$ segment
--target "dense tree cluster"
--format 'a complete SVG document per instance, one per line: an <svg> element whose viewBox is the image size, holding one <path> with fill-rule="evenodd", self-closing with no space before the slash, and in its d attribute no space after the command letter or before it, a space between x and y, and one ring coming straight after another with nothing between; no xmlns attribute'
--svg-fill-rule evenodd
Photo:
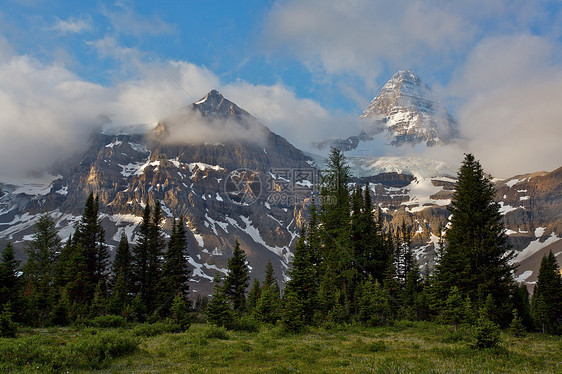
<svg viewBox="0 0 562 374"><path fill-rule="evenodd" d="M0 267L0 304L9 306L13 316L17 321L33 325L65 324L75 321L85 320L108 314L117 314L132 320L143 321L150 318L174 317L185 326L185 316L181 309L187 313L189 268L184 224L182 220L174 220L170 239L166 245L161 225L162 217L159 202L153 208L147 203L139 230L139 241L131 250L127 236L123 233L112 264L109 263L109 251L105 241L105 233L100 220L98 198L91 193L86 202L83 215L66 243L62 244L53 220L46 213L40 216L32 240L26 248L27 261L20 271L19 262L15 260L13 247L9 242L4 250Z"/></svg>
<svg viewBox="0 0 562 374"><path fill-rule="evenodd" d="M298 331L309 325L333 325L352 322L375 326L391 324L395 319L436 320L457 327L471 325L475 348L490 347L498 342L498 326L509 327L516 337L535 327L543 332L558 333L562 332L562 280L560 270L552 252L543 258L535 290L531 302L525 285L516 285L513 279L512 252L508 244L492 182L472 155L466 155L458 174L458 182L449 208L452 213L448 227L441 237L434 269L423 277L411 247L411 228L403 221L399 227L385 227L383 214L372 202L370 185L351 187L349 169L341 151L334 148L327 162L325 177L318 196L313 196L308 225L302 230L281 292L271 261L266 264L264 280L254 279L250 289L250 266L237 239L225 275L215 274L213 298L197 297L195 308L203 311L208 322L229 328L248 328L248 321L282 325L287 330ZM27 248L27 262L22 268L15 258L12 245L8 244L2 253L0 268L0 303L3 321L10 319L36 325L61 324L108 314L119 314L130 320L143 321L171 318L185 329L189 326L188 307L192 306L188 298L189 269L185 226L182 219L174 219L169 240L164 239L161 204L146 205L135 245L131 247L123 233L111 265L99 216L98 199L90 195L74 234L63 245L48 214L40 217L32 240Z"/></svg>

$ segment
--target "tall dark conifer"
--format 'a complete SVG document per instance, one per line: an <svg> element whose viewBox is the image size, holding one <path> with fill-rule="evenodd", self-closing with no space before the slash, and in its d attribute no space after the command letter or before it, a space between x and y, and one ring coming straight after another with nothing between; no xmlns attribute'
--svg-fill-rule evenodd
<svg viewBox="0 0 562 374"><path fill-rule="evenodd" d="M446 234L446 246L436 267L436 276L435 289L440 300L444 301L452 287L457 287L464 299L467 295L481 306L490 294L496 305L495 310L490 312L499 321L510 321L512 312L510 296L514 286L512 276L513 265L509 265L513 255L508 244L498 204L494 200L496 191L490 178L484 172L480 164L472 154L467 154L458 173L458 180L449 209L452 213L450 226Z"/></svg>
<svg viewBox="0 0 562 374"><path fill-rule="evenodd" d="M53 287L55 284L55 275L56 263L61 250L61 240L56 230L55 223L46 213L40 216L36 226L36 230L31 241L26 249L27 257L27 261L23 268L27 289L26 293L29 295L30 307L27 311L31 320L36 323L42 324L46 322L55 301L54 298Z"/></svg>
<svg viewBox="0 0 562 374"><path fill-rule="evenodd" d="M286 283L284 293L285 308L293 308L289 315L293 316L300 313L299 320L307 324L311 323L314 315L315 307L315 301L317 290L317 283L316 274L312 260L311 250L305 241L305 234L303 230L295 249L293 259L288 271L289 281Z"/></svg>
<svg viewBox="0 0 562 374"><path fill-rule="evenodd" d="M149 314L153 313L158 306L156 304L158 298L159 286L161 281L163 257L164 250L166 245L161 225L163 220L160 201L156 200L149 229L149 239L148 254L146 294L147 309Z"/></svg>
<svg viewBox="0 0 562 374"><path fill-rule="evenodd" d="M101 224L99 217L99 198L90 193L85 204L84 211L80 222L77 227L75 234L75 238L82 250L85 263L86 278L87 294L90 299L93 298L95 289L100 281L104 289L106 279L109 254L105 241L105 232Z"/></svg>
<svg viewBox="0 0 562 374"><path fill-rule="evenodd" d="M10 303L12 312L19 314L21 305L20 301L21 283L18 273L20 266L20 261L16 260L14 249L10 241L8 242L2 252L0 260L0 311L4 304Z"/></svg>
<svg viewBox="0 0 562 374"><path fill-rule="evenodd" d="M532 313L537 325L543 332L558 333L562 333L562 276L556 259L551 250L548 255L544 255L540 265L539 272L532 299Z"/></svg>
<svg viewBox="0 0 562 374"><path fill-rule="evenodd" d="M320 219L322 226L321 232L322 244L322 256L323 262L322 267L321 282L328 282L322 287L325 292L326 301L336 299L335 291L339 291L346 303L353 297L353 281L355 277L355 269L351 263L354 256L351 241L351 214L350 195L348 189L350 177L349 167L341 150L333 148L326 162L327 166L324 176L325 181L321 194L323 199L321 209Z"/></svg>
<svg viewBox="0 0 562 374"><path fill-rule="evenodd" d="M143 308L146 308L146 304L148 300L148 274L149 260L150 242L151 220L151 208L148 201L144 209L142 221L139 226L137 245L134 247L132 259L132 268L135 292L140 297L136 300L143 303Z"/></svg>
<svg viewBox="0 0 562 374"><path fill-rule="evenodd" d="M189 289L188 280L189 282L189 268L187 258L187 245L184 221L180 218L179 220L173 222L172 231L168 245L168 249L164 256L164 260L160 290L160 303L164 310L168 310L174 297L178 295L185 301L187 297Z"/></svg>
<svg viewBox="0 0 562 374"><path fill-rule="evenodd" d="M228 261L228 273L224 283L224 290L226 295L230 300L234 310L241 313L244 310L246 301L246 290L248 287L250 278L249 273L250 271L246 260L246 256L240 247L238 240L236 238L235 246L232 257Z"/></svg>

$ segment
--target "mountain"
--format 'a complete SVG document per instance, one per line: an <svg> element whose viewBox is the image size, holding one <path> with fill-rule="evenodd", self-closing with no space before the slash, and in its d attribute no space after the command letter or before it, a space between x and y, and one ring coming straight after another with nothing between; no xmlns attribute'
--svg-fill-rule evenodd
<svg viewBox="0 0 562 374"><path fill-rule="evenodd" d="M456 127L456 122L439 99L421 79L410 70L402 70L394 74L362 113L361 118L365 119L366 124L360 134L346 139L332 139L316 144L318 148L323 149L329 146L336 146L345 151L349 151L359 148L370 148L371 142L374 148L378 144L372 142L378 134L386 133L386 138L393 145L398 146L406 144L415 145L422 143L428 146L442 145L454 141L458 134Z"/></svg>
<svg viewBox="0 0 562 374"><path fill-rule="evenodd" d="M3 194L0 198L0 246L9 240L14 243L20 256L26 241L31 239L34 224L41 212L48 212L55 221L63 239L73 232L75 224L80 218L87 195L91 192L99 195L102 216L109 248L114 250L123 230L132 243L136 238L135 229L140 220L146 202L160 201L166 220L163 228L170 228L172 218L182 216L187 221L190 262L193 268L192 291L197 292L211 292L210 281L218 270L224 274L236 237L246 252L254 276L262 276L268 259L275 263L277 275L281 277L287 267L296 238L303 220L310 182L300 177L299 184L284 190L286 177L296 171L313 171L311 160L282 137L272 132L248 113L213 90L200 100L171 114L145 132L112 129L96 135L82 157L50 184L35 187L2 185ZM291 203L282 198L292 196Z"/></svg>
<svg viewBox="0 0 562 374"><path fill-rule="evenodd" d="M134 244L145 202L160 201L165 217L164 229L169 230L172 218L182 216L187 223L190 261L193 271L191 285L192 295L212 293L211 280L217 271L224 273L236 238L246 253L253 275L262 278L266 262L271 259L279 279L285 275L302 224L306 223L311 191L318 180L317 158L294 147L287 140L271 131L247 112L213 90L197 102L179 109L156 123L106 129L92 138L89 148L55 176L47 176L41 181L0 182L0 249L9 241L14 242L19 259L23 259L23 249L32 236L39 214L46 212L55 220L60 235L64 240L73 232L75 223L80 220L86 198L91 191L98 194L107 243L112 251L116 247L123 231ZM456 168L442 162L415 158L387 157L348 157L355 183L369 182L375 204L380 208L387 229L400 227L403 219L412 229L412 244L423 272L432 266L441 228L446 227L450 214L448 210L456 181ZM561 168L550 172L538 172L496 181L497 199L505 216L506 232L517 255L516 261L521 265L514 276L532 286L536 278L541 255L550 249L562 260L562 174ZM397 102L410 102L427 109L425 113L430 117L430 104L411 95ZM400 82L401 91L428 93L415 83ZM428 118L425 124L437 122Z"/></svg>

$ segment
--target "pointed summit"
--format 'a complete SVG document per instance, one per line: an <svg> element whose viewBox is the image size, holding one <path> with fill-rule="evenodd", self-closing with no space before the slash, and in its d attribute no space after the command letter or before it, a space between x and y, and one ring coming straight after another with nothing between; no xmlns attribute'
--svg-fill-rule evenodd
<svg viewBox="0 0 562 374"><path fill-rule="evenodd" d="M409 144L416 144L424 142L429 146L446 144L452 141L457 135L456 122L438 98L427 85L423 83L419 77L410 70L401 70L394 74L390 80L384 85L380 92L371 102L361 115L362 118L371 119L372 123L364 131L363 138L369 138L385 130L394 145Z"/></svg>
<svg viewBox="0 0 562 374"><path fill-rule="evenodd" d="M458 134L455 120L449 113L439 99L421 79L410 70L402 70L395 73L362 113L361 118L366 119L366 124L360 134L344 139L329 139L312 145L321 150L333 146L347 152L359 149L363 152L368 152L371 146L373 153L377 153L380 146L380 141L374 141L376 136L381 133L386 133L386 139L390 140L391 145L399 146L404 144L415 145L423 143L428 146L442 145L454 141Z"/></svg>
<svg viewBox="0 0 562 374"><path fill-rule="evenodd" d="M227 99L217 90L211 90L206 96L195 103L192 106L194 110L199 110L203 116L213 116L217 115L230 116L235 116L239 118L246 116L251 116L249 113L242 109L232 102Z"/></svg>

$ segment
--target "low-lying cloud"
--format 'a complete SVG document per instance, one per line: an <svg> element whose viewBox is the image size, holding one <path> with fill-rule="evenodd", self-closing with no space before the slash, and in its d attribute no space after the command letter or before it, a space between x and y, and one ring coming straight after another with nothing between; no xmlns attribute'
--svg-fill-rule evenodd
<svg viewBox="0 0 562 374"><path fill-rule="evenodd" d="M255 119L251 117L247 118L235 119L224 116L203 117L199 111L192 109L189 107L178 111L173 114L166 117L162 122L164 124L166 133L162 141L171 144L232 143L265 145L267 140L267 129Z"/></svg>

